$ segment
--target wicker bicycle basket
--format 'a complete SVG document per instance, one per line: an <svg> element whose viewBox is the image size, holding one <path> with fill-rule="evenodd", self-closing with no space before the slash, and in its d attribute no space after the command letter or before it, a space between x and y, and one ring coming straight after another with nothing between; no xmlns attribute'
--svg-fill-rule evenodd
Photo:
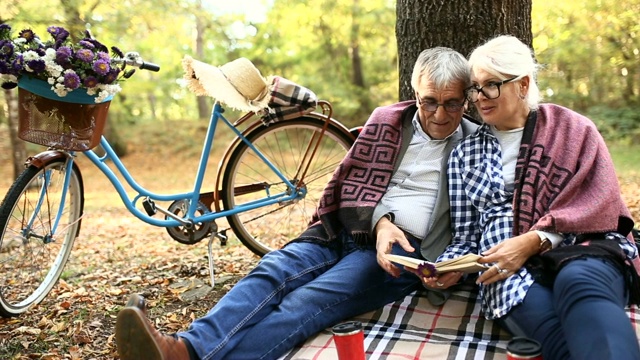
<svg viewBox="0 0 640 360"><path fill-rule="evenodd" d="M41 84L35 86L31 78L29 84L20 80L19 85L19 126L18 137L29 142L59 149L78 151L87 151L98 145L105 126L110 101L99 103L91 102L93 98L85 94L86 98L78 100L77 96L67 98L59 97L52 91L46 82L38 80Z"/></svg>

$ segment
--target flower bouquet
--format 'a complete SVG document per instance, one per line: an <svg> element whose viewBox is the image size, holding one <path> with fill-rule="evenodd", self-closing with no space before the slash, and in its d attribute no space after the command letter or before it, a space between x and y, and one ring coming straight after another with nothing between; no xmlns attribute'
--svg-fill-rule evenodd
<svg viewBox="0 0 640 360"><path fill-rule="evenodd" d="M112 65L110 56L107 47L91 37L89 33L85 32L85 37L76 43L72 42L69 32L62 27L52 26L48 27L47 32L52 36L49 40L43 41L30 29L21 30L16 38L11 38L12 28L6 24L0 24L0 85L6 89L14 87L23 80L36 79L45 81L50 86L50 90L59 97L63 97L77 89L84 89L87 95L95 97L94 102L99 103L108 100L121 90L118 80L122 77L130 77L120 68ZM124 56L118 48L110 47L113 54L120 58Z"/></svg>
<svg viewBox="0 0 640 360"><path fill-rule="evenodd" d="M87 30L81 40L73 42L68 31L61 27L51 26L46 29L51 37L43 42L30 28L20 31L17 37L12 38L10 25L0 24L0 86L6 90L19 86L19 137L27 141L47 146L72 150L87 150L97 145L103 130L109 104L114 95L120 91L119 80L130 77L134 70L126 71L124 63L120 67L114 66L108 48L93 38ZM123 53L115 47L110 48L116 58L124 57Z"/></svg>

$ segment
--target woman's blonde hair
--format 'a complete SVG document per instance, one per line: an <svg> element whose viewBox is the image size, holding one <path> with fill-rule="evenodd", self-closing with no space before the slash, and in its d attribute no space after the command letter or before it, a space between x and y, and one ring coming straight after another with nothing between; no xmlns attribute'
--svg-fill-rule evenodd
<svg viewBox="0 0 640 360"><path fill-rule="evenodd" d="M517 38L510 35L500 35L490 40L473 50L469 58L469 64L472 69L482 69L504 80L511 76L527 76L530 78L528 91L525 97L529 109L533 109L537 108L541 98L541 94L537 85L537 72L539 67L534 58L532 50Z"/></svg>

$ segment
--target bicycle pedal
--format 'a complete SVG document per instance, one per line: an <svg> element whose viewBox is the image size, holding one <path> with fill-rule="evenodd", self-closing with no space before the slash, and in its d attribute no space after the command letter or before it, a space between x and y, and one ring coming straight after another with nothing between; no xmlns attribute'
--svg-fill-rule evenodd
<svg viewBox="0 0 640 360"><path fill-rule="evenodd" d="M155 204L151 199L147 198L142 201L142 203L143 207L148 215L150 216L154 216L157 212L157 209Z"/></svg>
<svg viewBox="0 0 640 360"><path fill-rule="evenodd" d="M222 230L222 231L216 234L216 238L217 236L220 240L221 246L226 246L227 244L228 236L227 238L226 231L228 230Z"/></svg>

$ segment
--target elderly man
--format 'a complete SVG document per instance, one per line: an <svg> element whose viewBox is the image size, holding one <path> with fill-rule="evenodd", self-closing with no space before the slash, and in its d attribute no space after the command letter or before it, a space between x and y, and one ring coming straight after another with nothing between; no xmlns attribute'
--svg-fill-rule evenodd
<svg viewBox="0 0 640 360"><path fill-rule="evenodd" d="M378 108L371 115L359 137L325 189L313 224L302 234L283 248L265 255L254 269L231 289L205 316L194 321L187 331L165 336L157 331L146 318L143 298L133 294L127 305L117 316L116 341L120 358L124 360L155 359L276 359L317 332L346 319L378 308L405 296L423 284L420 278L391 264L383 255L392 251L397 254L434 260L445 248L451 240L446 172L446 165L451 149L466 135L477 127L463 116L470 76L468 64L464 57L451 49L439 47L422 51L415 64L411 81L417 99Z"/></svg>

